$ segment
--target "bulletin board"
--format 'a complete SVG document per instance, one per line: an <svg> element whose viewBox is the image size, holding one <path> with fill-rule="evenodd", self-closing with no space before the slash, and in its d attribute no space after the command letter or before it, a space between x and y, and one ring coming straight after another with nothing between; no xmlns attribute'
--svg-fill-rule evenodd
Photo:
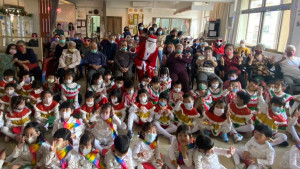
<svg viewBox="0 0 300 169"><path fill-rule="evenodd" d="M81 37L86 37L87 33L87 27L86 20L84 19L78 19L77 22L77 33L81 34Z"/></svg>
<svg viewBox="0 0 300 169"><path fill-rule="evenodd" d="M144 16L143 12L145 11L143 9L131 8L129 8L128 11L128 21L129 29L131 33L132 34L134 35L138 33L138 25L139 23L143 23Z"/></svg>

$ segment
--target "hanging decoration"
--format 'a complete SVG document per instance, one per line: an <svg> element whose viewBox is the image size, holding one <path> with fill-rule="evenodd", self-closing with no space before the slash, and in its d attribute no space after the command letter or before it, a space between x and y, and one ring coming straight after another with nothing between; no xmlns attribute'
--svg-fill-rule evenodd
<svg viewBox="0 0 300 169"><path fill-rule="evenodd" d="M11 8L7 9L1 8L0 10L0 14L4 15L8 15L23 16L27 16L32 17L32 14L27 13L24 9L17 9Z"/></svg>

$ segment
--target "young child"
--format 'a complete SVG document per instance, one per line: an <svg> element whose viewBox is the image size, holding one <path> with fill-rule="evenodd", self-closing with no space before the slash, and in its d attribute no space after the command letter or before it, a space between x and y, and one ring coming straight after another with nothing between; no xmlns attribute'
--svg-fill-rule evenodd
<svg viewBox="0 0 300 169"><path fill-rule="evenodd" d="M133 121L134 122L138 125L142 125L146 122L152 122L152 121L154 117L154 111L155 107L149 99L148 96L148 92L144 89L142 89L138 91L138 95L136 103L132 105L129 109L128 124L128 132L127 134L130 139L132 139L133 135L132 129L133 125Z"/></svg>
<svg viewBox="0 0 300 169"><path fill-rule="evenodd" d="M122 93L120 89L112 89L109 95L109 99L113 106L116 116L121 120L123 128L119 128L122 130L124 130L128 127L127 126L124 121L126 116L126 108L124 102L122 102Z"/></svg>
<svg viewBox="0 0 300 169"><path fill-rule="evenodd" d="M150 100L151 100L153 104L157 104L159 99L159 94L162 92L160 84L160 78L157 76L152 77L152 80L151 80L148 92L149 92Z"/></svg>
<svg viewBox="0 0 300 169"><path fill-rule="evenodd" d="M147 75L146 74L142 76L141 81L137 86L137 90L144 89L149 90L149 83L151 80L151 78Z"/></svg>
<svg viewBox="0 0 300 169"><path fill-rule="evenodd" d="M252 115L251 111L247 106L247 105L251 98L250 97L246 92L240 91L238 93L237 91L236 97L234 103L230 103L229 105L229 109L230 111L232 123L231 132L233 135L235 143L236 142L240 142L243 138L243 136L237 132L252 132L254 128L254 127L252 124Z"/></svg>
<svg viewBox="0 0 300 169"><path fill-rule="evenodd" d="M285 105L283 98L279 97L274 97L270 100L269 105L265 101L262 96L263 89L260 86L258 93L258 106L260 107L261 113L257 115L255 122L256 124L261 123L262 123L270 127L273 133L271 139L272 137L272 140L270 144L273 146L277 145L288 146L287 137L284 133L279 133L278 130L286 130L287 126L288 126L288 122L284 117L281 110L282 110Z"/></svg>
<svg viewBox="0 0 300 169"><path fill-rule="evenodd" d="M270 80L266 83L266 85L262 87L264 87L263 94L263 98L266 100L269 95L271 90L274 91L275 80L274 82L274 80Z"/></svg>
<svg viewBox="0 0 300 169"><path fill-rule="evenodd" d="M120 76L115 79L115 83L111 89L120 89L122 92L123 95L125 93L124 82L124 78L121 76Z"/></svg>
<svg viewBox="0 0 300 169"><path fill-rule="evenodd" d="M299 106L294 113L291 118L288 122L288 130L291 135L292 135L292 139L299 145L300 145L300 140L299 136L300 132L300 120L299 116L300 118Z"/></svg>
<svg viewBox="0 0 300 169"><path fill-rule="evenodd" d="M78 150L79 143L80 137L82 134L84 130L84 127L79 120L71 116L74 110L74 107L72 103L68 102L63 102L59 107L60 119L57 119L54 123L53 129L52 132L52 137L58 129L63 128L70 130L72 136L71 137L73 141L73 148L74 146L75 150Z"/></svg>
<svg viewBox="0 0 300 169"><path fill-rule="evenodd" d="M132 152L129 146L130 146L130 139L125 135L118 135L115 139L113 144L115 145L106 153L105 158L104 160L107 168L116 169L134 169L134 166L132 158Z"/></svg>
<svg viewBox="0 0 300 169"><path fill-rule="evenodd" d="M104 73L104 82L106 90L106 93L110 93L111 90L115 83L111 78L112 78L112 72L110 70L106 70Z"/></svg>
<svg viewBox="0 0 300 169"><path fill-rule="evenodd" d="M25 126L24 131L22 137L15 148L14 149L12 153L7 159L11 158L15 160L10 164L11 168L24 168L28 167L37 168L43 168L44 166L44 159L46 155L49 151L50 146L46 141L46 139L43 133L40 125L36 122L30 122Z"/></svg>
<svg viewBox="0 0 300 169"><path fill-rule="evenodd" d="M169 95L169 99L170 105L175 106L180 99L180 97L181 99L184 93L180 90L182 89L182 85L180 81L177 81L173 83L173 89L170 91Z"/></svg>
<svg viewBox="0 0 300 169"><path fill-rule="evenodd" d="M58 86L59 81L53 74L50 74L47 76L47 80L44 85L44 90L49 90L54 94L52 95L57 95L57 94L59 91L59 84Z"/></svg>
<svg viewBox="0 0 300 169"><path fill-rule="evenodd" d="M10 101L12 96L17 96L17 94L15 92L16 85L12 83L8 83L7 85L6 83L5 90L5 94L0 100L0 110L5 113L6 113L10 112L8 111L10 106L8 105L10 105Z"/></svg>
<svg viewBox="0 0 300 169"><path fill-rule="evenodd" d="M212 96L207 86L208 86L207 81L199 81L198 85L197 86L197 91L196 89L195 93L192 93L194 97L195 101L195 108L202 114L209 109L212 103Z"/></svg>
<svg viewBox="0 0 300 169"><path fill-rule="evenodd" d="M256 126L255 125L254 136L246 143L244 148L240 150L237 149L234 155L233 156L234 161L236 166L235 169L245 168L245 165L247 169L259 168L268 168L272 166L274 162L275 155L275 151L271 145L270 145L269 141L272 136L272 130L267 126L263 124L260 124ZM245 161L243 162L245 163L241 163L241 160Z"/></svg>
<svg viewBox="0 0 300 169"><path fill-rule="evenodd" d="M179 124L185 124L191 127L192 129L195 125L196 127L196 120L201 116L193 106L194 102L194 100L191 94L187 93L186 92L183 96L183 100L182 101L178 101L177 104L174 109L175 120L178 121Z"/></svg>
<svg viewBox="0 0 300 169"><path fill-rule="evenodd" d="M214 147L214 143L212 139L206 135L200 134L197 138L195 143L197 148L195 150L193 156L193 160L195 165L195 169L201 169L205 168L214 169L226 169L219 161L218 156L221 155L225 156L229 158L230 156L234 154L235 150L235 148L234 147L230 147L230 150L226 149Z"/></svg>
<svg viewBox="0 0 300 169"><path fill-rule="evenodd" d="M65 128L61 128L54 132L52 144L50 148L50 150L46 155L44 162L46 168L49 169L60 169L77 168L80 166L80 162L85 160L84 157L79 154L76 149L72 147L72 135L71 131Z"/></svg>
<svg viewBox="0 0 300 169"><path fill-rule="evenodd" d="M290 150L286 152L282 159L282 161L281 165L282 169L299 169L300 167L300 162L299 164L300 160L299 158L300 156L300 148L299 144L294 145L296 146L292 146Z"/></svg>
<svg viewBox="0 0 300 169"><path fill-rule="evenodd" d="M228 77L226 81L224 82L223 86L223 90L224 90L230 87L230 81L234 80L238 81L240 88L245 88L247 83L246 81L242 81L240 77L239 79L239 75L237 71L237 70L232 69L227 72L227 77Z"/></svg>
<svg viewBox="0 0 300 169"><path fill-rule="evenodd" d="M250 100L248 104L247 103L247 107L251 110L251 112L255 117L260 111L260 110L258 106L258 103L257 90L259 86L260 82L256 79L251 79L249 82L249 83L244 91L249 94L251 99Z"/></svg>
<svg viewBox="0 0 300 169"><path fill-rule="evenodd" d="M210 109L203 114L202 123L199 124L199 126L203 132L204 134L208 135L213 134L211 135L217 136L221 135L222 139L224 142L228 142L228 138L227 133L229 133L231 129L231 125L230 113L226 103L224 100L217 100ZM193 129L192 131L194 132L195 130Z"/></svg>
<svg viewBox="0 0 300 169"><path fill-rule="evenodd" d="M15 75L14 71L10 69L8 69L4 71L3 76L4 76L2 80L0 82L0 97L4 95L5 95L5 87L8 83L12 83L14 84L17 82L14 79L14 75Z"/></svg>
<svg viewBox="0 0 300 169"><path fill-rule="evenodd" d="M137 163L137 167L138 169L142 169L147 168L148 164L149 165L157 169L161 169L163 164L162 159L159 148L159 143L156 128L154 124L149 122L145 122L143 126L141 131L139 135L139 139L135 142L133 150L133 158Z"/></svg>
<svg viewBox="0 0 300 169"><path fill-rule="evenodd" d="M0 153L0 167L1 169L4 163L4 161L6 157L6 150L4 149L5 150L1 150Z"/></svg>
<svg viewBox="0 0 300 169"><path fill-rule="evenodd" d="M5 135L5 141L7 142L11 139L13 139L19 141L22 133L23 129L30 121L31 110L26 107L25 105L25 101L24 97L20 96L14 96L11 98L10 111L5 116L6 121L6 125L1 128L1 132Z"/></svg>
<svg viewBox="0 0 300 169"><path fill-rule="evenodd" d="M113 144L113 141L117 135L117 127L120 127L122 123L121 123L120 119L116 116L114 112L113 107L110 103L106 103L101 107L100 112L96 114L96 112L90 119L90 120L93 124L91 125L95 126L91 129L91 133L93 133L96 139L95 143L95 147L100 150L100 151L103 155Z"/></svg>
<svg viewBox="0 0 300 169"><path fill-rule="evenodd" d="M209 89L208 89L211 94L212 98L212 103L217 102L215 101L219 100L223 99L222 92L222 86L220 86L220 82L218 78L212 78L210 81L210 85Z"/></svg>
<svg viewBox="0 0 300 169"><path fill-rule="evenodd" d="M169 69L166 67L161 67L159 72L160 76L160 82L161 90L162 92L164 91L168 91L169 93L169 90L171 87L172 80L169 75Z"/></svg>
<svg viewBox="0 0 300 169"><path fill-rule="evenodd" d="M35 117L36 121L43 125L46 129L47 130L49 126L53 126L51 125L55 122L53 121L60 119L59 114L59 103L54 100L53 99L53 95L51 91L50 90L46 90L41 93L41 97L42 101L36 104L34 108L35 110Z"/></svg>
<svg viewBox="0 0 300 169"><path fill-rule="evenodd" d="M156 125L157 132L169 138L169 139L171 143L173 138L175 137L170 134L176 132L177 126L175 125L173 119L174 121L173 109L169 104L168 99L169 101L168 93L166 92L162 92L159 97L159 101L155 108L154 113L155 111L155 120L154 124Z"/></svg>
<svg viewBox="0 0 300 169"><path fill-rule="evenodd" d="M125 81L124 88L125 86L125 91L126 91L123 95L123 101L125 105L126 108L127 106L127 108L132 106L132 104L134 104L136 100L137 95L134 91L134 86L133 81L129 80L127 81Z"/></svg>
<svg viewBox="0 0 300 169"><path fill-rule="evenodd" d="M29 95L28 97L30 101L30 103L33 107L34 106L38 103L41 102L41 94L43 90L43 86L42 82L38 80L34 80L32 84L32 90Z"/></svg>
<svg viewBox="0 0 300 169"><path fill-rule="evenodd" d="M81 116L82 114L82 119L86 127L87 128L91 128L91 123L90 119L92 115L100 109L100 106L96 103L95 102L94 97L94 93L91 91L87 91L85 95L85 103L81 106L80 110Z"/></svg>
<svg viewBox="0 0 300 169"><path fill-rule="evenodd" d="M29 74L30 73L25 71L21 73L20 82L17 86L16 88L22 96L27 97L32 90L32 79L29 75Z"/></svg>
<svg viewBox="0 0 300 169"><path fill-rule="evenodd" d="M169 148L167 153L163 159L167 166L171 169L176 169L180 168L185 169L192 169L194 168L193 163L193 155L195 146L189 126L182 124L177 128L176 135L176 140L174 139L171 144Z"/></svg>
<svg viewBox="0 0 300 169"><path fill-rule="evenodd" d="M100 161L100 157L99 150L94 148L95 136L91 133L87 131L85 131L85 132L80 139L80 143L79 152L86 160L85 160L81 162L80 161L82 168L89 169L104 169L105 167L105 165L103 161Z"/></svg>
<svg viewBox="0 0 300 169"><path fill-rule="evenodd" d="M74 83L75 76L74 72L70 70L69 70L65 72L64 78L64 82L65 83L61 84L61 102L68 102L73 103L74 106L76 110L80 107L78 99L78 96L81 86L75 82Z"/></svg>
<svg viewBox="0 0 300 169"><path fill-rule="evenodd" d="M87 91L92 91L94 94L95 99L95 103L98 103L100 107L101 106L109 101L108 100L106 97L106 92L105 83L103 83L103 81L101 73L97 73L99 72L93 74L91 82L91 85L89 86Z"/></svg>

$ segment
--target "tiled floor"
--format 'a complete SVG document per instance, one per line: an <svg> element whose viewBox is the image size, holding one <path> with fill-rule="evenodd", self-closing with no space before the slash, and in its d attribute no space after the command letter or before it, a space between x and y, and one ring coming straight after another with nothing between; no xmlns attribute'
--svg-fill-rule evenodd
<svg viewBox="0 0 300 169"><path fill-rule="evenodd" d="M231 146L238 148L242 147L250 138L250 136L243 138L243 141L237 144L234 144L234 143L231 136L228 143L224 143L220 138L213 138L215 142L215 146L218 147L224 148L228 148ZM280 164L283 156L285 152L289 150L291 146L290 146L286 148L279 147L275 147L276 155L275 161L273 167L271 168L276 169L281 169ZM9 143L5 143L4 141L4 137L0 137L0 150L7 149L8 154L12 152L13 148L15 147L15 143L13 142ZM166 154L167 150L169 146L169 139L166 138L160 135L159 139L160 145L160 149L162 154ZM225 167L229 169L233 169L234 167L233 159L220 156L220 161ZM81 92L82 96L84 96L85 86L85 80L81 80L79 83L82 85ZM139 132L140 128L136 127L134 129L135 136L133 140L133 141L137 139L137 133ZM50 142L51 138L51 137L49 133L45 135ZM289 140L289 144L294 144L290 139ZM289 138L291 138L291 135L287 134ZM196 134L194 137L197 138ZM122 132L120 133L124 133L126 132Z"/></svg>

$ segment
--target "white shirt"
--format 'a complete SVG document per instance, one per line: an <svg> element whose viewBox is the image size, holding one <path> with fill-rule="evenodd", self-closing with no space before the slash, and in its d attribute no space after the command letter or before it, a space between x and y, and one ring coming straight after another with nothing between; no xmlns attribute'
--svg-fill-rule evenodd
<svg viewBox="0 0 300 169"><path fill-rule="evenodd" d="M144 163L145 162L150 162L157 159L161 159L159 148L159 143L157 140L157 145L155 149L153 149L148 145L144 143L142 139L138 139L135 143L133 147L133 159L140 162ZM143 157L138 157L138 153L141 153L144 152L147 154Z"/></svg>
<svg viewBox="0 0 300 169"><path fill-rule="evenodd" d="M280 166L284 169L300 169L300 150L295 146L294 146L289 150L291 151L287 151L283 157L283 160L281 165L283 166Z"/></svg>
<svg viewBox="0 0 300 169"><path fill-rule="evenodd" d="M167 156L168 155L171 161L176 160L177 160L178 156L179 156L178 143L177 139L174 139L171 144L168 150ZM188 149L187 152L187 158L182 160L184 161L184 163L187 167L191 167L193 162L193 157L194 149Z"/></svg>
<svg viewBox="0 0 300 169"><path fill-rule="evenodd" d="M110 150L106 153L105 157L104 162L105 160L106 168L111 169L120 169L122 168L120 163L118 163L112 151ZM122 160L124 160L127 166L127 169L132 169L134 168L133 164L134 166L132 159L132 152L130 148L129 149L127 153L123 158L122 156Z"/></svg>
<svg viewBox="0 0 300 169"><path fill-rule="evenodd" d="M196 149L194 152L193 159L195 165L195 169L227 169L222 165L220 163L218 157L218 155L223 155L228 157L232 156L227 154L228 150L226 149L225 149L214 147L214 153L210 155L206 155L203 153L198 150L200 149Z"/></svg>
<svg viewBox="0 0 300 169"><path fill-rule="evenodd" d="M300 68L299 70L300 62L300 58L298 57L293 57L292 61L291 59L287 57L285 60L280 63L281 70L284 75L288 75L293 77L296 78L300 78Z"/></svg>

